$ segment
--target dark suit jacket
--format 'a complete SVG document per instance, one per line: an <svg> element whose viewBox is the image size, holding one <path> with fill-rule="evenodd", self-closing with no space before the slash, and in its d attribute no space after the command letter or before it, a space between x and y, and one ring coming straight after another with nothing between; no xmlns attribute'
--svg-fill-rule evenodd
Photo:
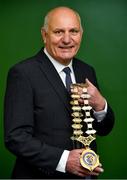
<svg viewBox="0 0 127 180"><path fill-rule="evenodd" d="M49 177L53 178L74 177L72 175L56 172L55 170L58 163L62 154L64 149L71 150L72 148L72 141L70 138L72 134L71 121L71 116L70 97L59 76L54 67L42 50L38 54L33 57L19 63L10 69L8 76L6 93L5 98L5 142L6 146L11 152L17 156L15 167L13 173L13 178L44 178ZM76 79L78 83L84 82L86 77L98 88L95 72L93 68L77 59L73 59L73 66ZM104 120L99 123L95 120L94 127L97 131L97 135L107 135L111 130L113 126L114 120L113 112L108 105L108 112Z"/></svg>

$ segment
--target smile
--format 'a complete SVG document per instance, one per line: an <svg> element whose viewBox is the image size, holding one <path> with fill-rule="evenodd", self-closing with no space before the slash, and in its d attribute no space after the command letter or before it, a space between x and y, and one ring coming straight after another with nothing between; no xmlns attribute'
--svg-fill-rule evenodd
<svg viewBox="0 0 127 180"><path fill-rule="evenodd" d="M75 46L61 46L58 48L65 49L70 49L74 47Z"/></svg>

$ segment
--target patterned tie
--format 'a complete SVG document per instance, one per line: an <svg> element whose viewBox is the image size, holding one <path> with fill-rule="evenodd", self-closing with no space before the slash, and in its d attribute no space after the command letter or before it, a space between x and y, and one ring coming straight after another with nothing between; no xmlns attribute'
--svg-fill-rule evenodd
<svg viewBox="0 0 127 180"><path fill-rule="evenodd" d="M70 86L72 83L71 74L70 76L71 71L72 70L68 67L64 68L63 70L66 75L65 81L67 90L68 90L69 93L70 91Z"/></svg>

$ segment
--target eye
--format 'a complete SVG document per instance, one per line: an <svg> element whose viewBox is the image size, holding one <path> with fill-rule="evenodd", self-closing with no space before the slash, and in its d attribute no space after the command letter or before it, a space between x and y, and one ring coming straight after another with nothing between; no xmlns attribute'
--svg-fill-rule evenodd
<svg viewBox="0 0 127 180"><path fill-rule="evenodd" d="M79 32L79 30L77 29L71 29L70 32L72 35L77 35Z"/></svg>
<svg viewBox="0 0 127 180"><path fill-rule="evenodd" d="M54 34L58 36L60 36L64 33L63 32L62 30L58 30L54 31Z"/></svg>

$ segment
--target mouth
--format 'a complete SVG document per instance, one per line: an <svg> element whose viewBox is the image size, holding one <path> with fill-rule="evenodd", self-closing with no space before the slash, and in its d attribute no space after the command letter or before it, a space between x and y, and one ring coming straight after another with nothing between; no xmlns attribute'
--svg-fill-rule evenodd
<svg viewBox="0 0 127 180"><path fill-rule="evenodd" d="M66 50L74 48L74 46L59 46L60 49L66 49L64 50L68 49Z"/></svg>

